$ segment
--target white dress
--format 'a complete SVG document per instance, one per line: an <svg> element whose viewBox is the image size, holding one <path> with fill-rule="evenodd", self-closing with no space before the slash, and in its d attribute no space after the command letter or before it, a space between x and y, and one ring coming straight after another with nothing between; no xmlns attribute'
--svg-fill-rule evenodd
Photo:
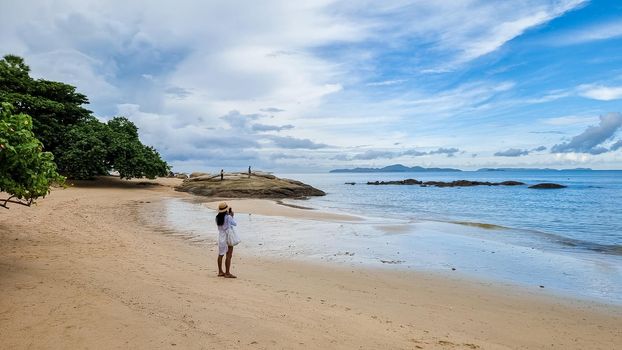
<svg viewBox="0 0 622 350"><path fill-rule="evenodd" d="M216 227L218 227L219 234L218 245L219 251L219 255L224 255L228 252L227 236L226 231L229 227L234 226L238 226L232 216L227 214L225 217L224 224Z"/></svg>

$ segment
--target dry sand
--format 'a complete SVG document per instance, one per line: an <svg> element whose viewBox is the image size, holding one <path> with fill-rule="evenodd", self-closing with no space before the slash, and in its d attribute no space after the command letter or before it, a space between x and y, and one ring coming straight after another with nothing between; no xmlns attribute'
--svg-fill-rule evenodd
<svg viewBox="0 0 622 350"><path fill-rule="evenodd" d="M0 211L0 349L211 349L215 348L290 349L622 349L622 309L616 307L536 295L532 292L489 286L478 282L449 279L417 272L395 272L283 261L245 254L243 246L235 249L233 267L239 278L235 280L216 277L214 245L193 243L141 225L136 213L143 202L156 201L165 196L188 197L171 189L178 179L158 180L162 186L148 186L111 180L55 191L33 208L16 206ZM276 211L286 207L272 206Z"/></svg>

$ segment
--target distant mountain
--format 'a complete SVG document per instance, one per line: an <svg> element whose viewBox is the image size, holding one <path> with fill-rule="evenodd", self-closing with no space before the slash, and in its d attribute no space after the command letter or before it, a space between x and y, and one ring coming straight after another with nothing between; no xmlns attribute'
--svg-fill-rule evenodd
<svg viewBox="0 0 622 350"><path fill-rule="evenodd" d="M563 169L541 168L482 168L477 170L479 172L501 171L592 171L592 169L590 168L583 168Z"/></svg>
<svg viewBox="0 0 622 350"><path fill-rule="evenodd" d="M401 172L399 173L408 172L460 172L460 169L446 168L426 168L419 166L408 167L401 164L397 164L379 168L365 168L343 169L335 169L330 171L330 173L365 173L388 172Z"/></svg>

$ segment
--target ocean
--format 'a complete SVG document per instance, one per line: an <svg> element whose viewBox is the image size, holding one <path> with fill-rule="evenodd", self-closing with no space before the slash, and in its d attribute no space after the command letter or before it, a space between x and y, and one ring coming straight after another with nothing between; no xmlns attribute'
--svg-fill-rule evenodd
<svg viewBox="0 0 622 350"><path fill-rule="evenodd" d="M295 178L324 190L329 195L308 200L309 205L327 210L333 210L370 216L414 220L434 220L448 222L466 222L490 224L524 231L527 240L545 240L559 244L560 249L585 249L614 254L622 254L622 171L490 171L484 172L470 171L464 172L421 173L388 173L282 174L278 176ZM483 186L444 188L396 185L370 186L365 184L369 181L403 180L409 178L425 181L451 181L464 179L468 180L498 182L513 180L524 182L528 185L545 182L551 182L569 186L565 189L549 190L528 189L524 186ZM345 182L356 182L354 186L345 184Z"/></svg>
<svg viewBox="0 0 622 350"><path fill-rule="evenodd" d="M622 305L622 171L506 171L466 172L369 173L283 174L275 175L302 181L325 191L327 196L284 202L321 210L358 216L364 219L358 222L325 222L254 215L235 215L239 225L238 231L245 242L240 247L265 256L311 260L345 266L368 266L392 269L414 269L510 286L519 286L543 292ZM165 202L164 216L155 224L168 227L201 240L215 237L212 211L201 205L201 198L194 201L171 199ZM474 180L496 182L515 180L531 184L553 182L569 186L563 189L544 190L530 189L525 186L485 186L444 188L401 185L369 186L368 181L402 180L407 178L428 181Z"/></svg>

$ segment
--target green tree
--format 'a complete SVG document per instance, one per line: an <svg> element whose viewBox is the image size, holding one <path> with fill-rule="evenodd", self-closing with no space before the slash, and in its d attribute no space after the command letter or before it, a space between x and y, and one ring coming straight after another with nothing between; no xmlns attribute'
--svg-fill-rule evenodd
<svg viewBox="0 0 622 350"><path fill-rule="evenodd" d="M170 168L165 161L162 160L158 152L152 147L143 145L139 140L138 129L131 121L124 117L116 117L106 123L109 129L109 142L107 162L110 167L119 172L120 178L128 178L141 177L154 178L157 176L166 176L170 172Z"/></svg>
<svg viewBox="0 0 622 350"><path fill-rule="evenodd" d="M59 150L58 164L62 172L73 178L80 179L89 179L97 175L106 175L110 169L118 171L121 178L129 178L141 177L154 178L158 176L166 176L169 172L169 167L161 158L155 149L142 144L139 139L137 127L125 117L116 117L104 124L93 117L88 120L76 125L67 132L64 145Z"/></svg>
<svg viewBox="0 0 622 350"><path fill-rule="evenodd" d="M21 113L15 114L11 105L7 103L2 103L0 109L0 192L6 192L9 196L0 200L0 206L8 209L8 202L30 206L37 198L46 196L50 191L51 185L55 183L61 184L65 179L57 173L52 153L42 151L42 143L37 139L32 131L32 119L28 115Z"/></svg>
<svg viewBox="0 0 622 350"><path fill-rule="evenodd" d="M13 105L17 113L24 113L30 115L33 119L33 131L43 144L45 150L56 154L56 150L63 142L64 135L72 125L83 121L89 118L91 112L81 106L89 103L86 96L75 91L75 87L64 83L40 79L36 80L30 77L30 69L21 57L7 54L0 62L0 102L7 102Z"/></svg>
<svg viewBox="0 0 622 350"><path fill-rule="evenodd" d="M24 113L32 116L34 134L41 140L44 150L52 152L55 156L59 172L72 178L87 179L97 175L106 175L111 170L117 170L123 178L164 176L168 174L169 168L154 148L143 145L138 138L138 130L135 125L125 118L121 117L114 118L106 124L101 122L82 106L89 103L87 97L77 92L73 86L64 83L40 79L36 80L30 77L30 69L21 57L7 54L0 62L0 102L7 102L13 105L17 113Z"/></svg>
<svg viewBox="0 0 622 350"><path fill-rule="evenodd" d="M58 156L56 161L60 172L73 179L91 179L95 176L100 175L107 175L110 168L106 161L108 152L107 145L109 141L107 126L93 117L88 118L90 119L75 125L64 134L64 143L58 147L56 151Z"/></svg>

